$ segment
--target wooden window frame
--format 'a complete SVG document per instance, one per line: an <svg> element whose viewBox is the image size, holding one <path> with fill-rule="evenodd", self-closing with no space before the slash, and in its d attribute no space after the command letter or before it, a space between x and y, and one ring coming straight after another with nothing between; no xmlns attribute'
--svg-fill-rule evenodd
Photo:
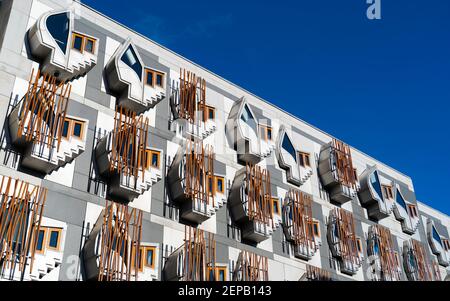
<svg viewBox="0 0 450 301"><path fill-rule="evenodd" d="M357 246L356 246L358 253L363 253L362 241L361 238L357 237L356 240L356 242Z"/></svg>
<svg viewBox="0 0 450 301"><path fill-rule="evenodd" d="M64 136L63 133L63 129L64 127L61 128L61 137L66 140L69 141L72 137L79 140L83 140L85 129L86 122L78 119L76 119L69 117L65 117L64 122L68 121L67 122L69 123L68 127L67 136ZM80 137L74 135L74 130L76 122L77 123L81 125L81 128Z"/></svg>
<svg viewBox="0 0 450 301"><path fill-rule="evenodd" d="M145 257L143 265L144 266L151 269L155 269L156 253L156 246L145 246L144 249L144 253ZM147 259L147 251L150 251L148 250L152 250L152 263L153 264L149 265Z"/></svg>
<svg viewBox="0 0 450 301"><path fill-rule="evenodd" d="M205 119L209 120L213 120L214 122L216 115L216 109L213 107L209 106L205 107L207 108L207 116L206 114L207 118ZM210 114L208 113L213 112L213 116L214 117L210 118Z"/></svg>
<svg viewBox="0 0 450 301"><path fill-rule="evenodd" d="M85 122L79 120L73 119L72 118L71 134L72 132L71 136L77 139L82 140L83 140L84 134L84 132ZM81 125L80 136L76 136L74 132L76 123Z"/></svg>
<svg viewBox="0 0 450 301"><path fill-rule="evenodd" d="M85 41L85 36L79 33L74 32L73 34L72 32L72 46L71 48L81 53L85 52L84 51ZM81 39L81 49L79 49L75 48L75 39L76 37L80 37Z"/></svg>
<svg viewBox="0 0 450 301"><path fill-rule="evenodd" d="M354 177L356 182L357 182L359 177L358 178L358 173L356 168L354 168L353 171Z"/></svg>
<svg viewBox="0 0 450 301"><path fill-rule="evenodd" d="M164 89L165 75L163 72L158 71L154 71L154 86L156 86ZM162 79L161 83L163 84L159 85L157 83L157 77L159 74L162 78Z"/></svg>
<svg viewBox="0 0 450 301"><path fill-rule="evenodd" d="M156 150L148 149L146 149L145 151L147 158L146 159L145 165L146 169L150 169L152 168L156 169L160 169L161 163L161 152ZM152 164L153 160L152 161L154 153L155 154L157 155L157 166L155 166Z"/></svg>
<svg viewBox="0 0 450 301"><path fill-rule="evenodd" d="M227 267L225 266L219 266L214 269L216 269L215 273L216 279L214 280L219 281L220 281L219 279L220 271L223 271L224 273L224 280L222 281L227 281Z"/></svg>
<svg viewBox="0 0 450 301"><path fill-rule="evenodd" d="M152 87L152 88L159 87L163 89L164 89L165 85L165 73L151 69L147 68L145 68L145 85ZM162 76L162 85L158 85L157 82L157 77L158 75ZM148 82L148 74L151 73L152 75L152 81L150 85Z"/></svg>
<svg viewBox="0 0 450 301"><path fill-rule="evenodd" d="M271 126L260 124L259 126L261 134L261 139L262 139L266 142L272 141L273 137L270 140L268 137L268 131L270 130L272 133L273 135L273 130Z"/></svg>
<svg viewBox="0 0 450 301"><path fill-rule="evenodd" d="M49 250L56 251L60 251L62 234L63 230L62 228L51 227L47 227L47 242L46 246ZM55 247L50 246L51 237L51 233L54 232L58 232L57 246Z"/></svg>
<svg viewBox="0 0 450 301"><path fill-rule="evenodd" d="M281 215L280 200L277 198L271 198L271 208L272 214L274 214ZM276 203L277 212L275 212L274 207L274 203Z"/></svg>
<svg viewBox="0 0 450 301"><path fill-rule="evenodd" d="M313 232L312 234L317 237L320 238L321 236L320 226L320 222L318 221L313 221L312 224L312 232ZM317 233L316 235L314 228L315 230L315 226L317 229Z"/></svg>
<svg viewBox="0 0 450 301"><path fill-rule="evenodd" d="M95 54L96 44L96 40L93 38L92 38L85 36L85 40L83 50L89 53L94 54ZM85 49L87 42L88 41L92 41L93 47L92 46L92 51L89 51Z"/></svg>
<svg viewBox="0 0 450 301"><path fill-rule="evenodd" d="M310 169L311 165L311 157L310 153L298 151L298 154L299 158L301 155L302 159L302 160L299 160L299 165L302 167L306 168L309 167ZM306 159L307 157L308 164L306 163ZM301 164L301 163L303 160L304 165Z"/></svg>
<svg viewBox="0 0 450 301"><path fill-rule="evenodd" d="M48 228L46 227L40 227L38 232L38 236L36 238L36 250L35 252L39 254L44 254L46 249L46 245L47 235ZM42 250L38 250L37 248L39 237L39 233L40 231L44 231L44 233L42 243Z"/></svg>
<svg viewBox="0 0 450 301"><path fill-rule="evenodd" d="M221 176L215 176L215 182L214 180L215 189L214 189L216 193L224 194L225 190L225 178ZM218 184L219 181L222 181L222 191L218 190L219 185Z"/></svg>
<svg viewBox="0 0 450 301"><path fill-rule="evenodd" d="M383 185L383 184L381 185L383 193L387 199L392 200L394 199L393 191L393 187L390 185Z"/></svg>
<svg viewBox="0 0 450 301"><path fill-rule="evenodd" d="M64 120L63 125L61 128L61 137L66 140L70 140L71 134L70 135L71 131L72 120L70 118L66 117ZM68 123L67 136L64 136L64 124L67 120Z"/></svg>
<svg viewBox="0 0 450 301"><path fill-rule="evenodd" d="M408 206L408 210L411 217L413 217L417 218L418 217L418 213L417 208L415 205L410 204L406 205Z"/></svg>

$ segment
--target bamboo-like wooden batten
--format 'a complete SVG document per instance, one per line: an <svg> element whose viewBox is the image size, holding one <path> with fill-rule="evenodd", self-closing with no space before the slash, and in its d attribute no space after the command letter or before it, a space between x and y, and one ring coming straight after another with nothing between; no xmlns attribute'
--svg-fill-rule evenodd
<svg viewBox="0 0 450 301"><path fill-rule="evenodd" d="M309 281L332 281L332 277L330 272L327 271L317 267L309 265L306 265L306 279Z"/></svg>
<svg viewBox="0 0 450 301"><path fill-rule="evenodd" d="M268 272L268 257L258 255L254 253L243 250L240 253L233 276L233 281L239 280L244 281L269 281Z"/></svg>
<svg viewBox="0 0 450 301"><path fill-rule="evenodd" d="M432 281L433 272L430 264L431 262L428 258L427 254L424 247L422 243L416 240L412 239L411 240L412 249L409 251L413 252L413 255L416 260L417 278L417 280L422 281Z"/></svg>
<svg viewBox="0 0 450 301"><path fill-rule="evenodd" d="M271 188L270 175L269 171L256 165L246 164L246 180L245 186L247 197L247 213L250 220L262 223L268 226L273 226L273 212L271 204Z"/></svg>
<svg viewBox="0 0 450 301"><path fill-rule="evenodd" d="M440 271L438 262L434 261L432 263L432 268L434 281L442 281L442 279Z"/></svg>
<svg viewBox="0 0 450 301"><path fill-rule="evenodd" d="M205 120L206 114L206 81L203 79L197 76L192 72L180 69L180 82L179 93L178 114L179 118L185 119L196 125L197 120L197 113L201 111L203 115L203 120Z"/></svg>
<svg viewBox="0 0 450 301"><path fill-rule="evenodd" d="M200 140L200 142L195 142L188 140L185 147L186 147L185 156L186 156L184 172L185 186L185 196L190 199L195 203L210 205L215 206L214 197L212 193L214 184L214 162L215 156L213 147L208 145L205 148Z"/></svg>
<svg viewBox="0 0 450 301"><path fill-rule="evenodd" d="M316 243L314 235L313 229L312 204L312 198L311 196L300 191L292 189L288 193L287 197L292 217L291 233L293 241L296 245L302 245L307 247L309 253L309 249L316 250Z"/></svg>
<svg viewBox="0 0 450 301"><path fill-rule="evenodd" d="M185 242L183 247L184 249L184 281L209 281L215 279L210 279L210 271L214 271L216 259L216 244L214 234L210 233L206 234L203 230L185 226Z"/></svg>
<svg viewBox="0 0 450 301"><path fill-rule="evenodd" d="M139 256L144 256L144 254L139 254L142 231L142 211L125 205L106 201L106 206L104 212L100 240L99 270L98 281L130 281L131 279L138 280L138 273L140 260Z"/></svg>
<svg viewBox="0 0 450 301"><path fill-rule="evenodd" d="M26 182L6 176L1 176L0 186L1 190L0 211L0 243L1 255L0 266L1 270L8 269L14 270L18 266L20 272L24 272L29 258L30 272L33 270L33 266L38 240L38 236L48 189L32 185Z"/></svg>
<svg viewBox="0 0 450 301"><path fill-rule="evenodd" d="M367 245L371 248L368 254L377 255L380 261L381 271L381 277L385 280L387 279L401 281L400 263L396 254L391 233L389 229L379 225L374 225L369 233L368 239L373 241L373 243ZM378 252L374 251L374 247L376 243L378 246Z"/></svg>
<svg viewBox="0 0 450 301"><path fill-rule="evenodd" d="M353 166L351 151L350 147L346 144L336 139L333 139L332 144L332 152L333 152L336 164L336 173L338 178L337 180L343 185L356 190L357 188L357 181Z"/></svg>
<svg viewBox="0 0 450 301"><path fill-rule="evenodd" d="M112 133L112 145L110 159L110 168L111 172L115 169L120 173L137 178L140 170L142 173L142 182L145 178L146 164L146 151L149 138L149 119L141 115L137 117L135 112L130 111L122 107L116 107L114 129Z"/></svg>
<svg viewBox="0 0 450 301"><path fill-rule="evenodd" d="M34 76L34 70L33 68L29 81L27 92L24 97L19 115L19 120L17 136L24 137L26 141L32 141L47 146L50 150L56 147L58 152L59 151L65 117L70 97L71 89L71 84L59 83L56 77L43 73L39 69Z"/></svg>
<svg viewBox="0 0 450 301"><path fill-rule="evenodd" d="M352 213L340 208L335 208L334 211L335 221L339 237L339 244L340 256L343 261L359 266L361 264L361 260L358 251L356 233L355 228L355 224Z"/></svg>

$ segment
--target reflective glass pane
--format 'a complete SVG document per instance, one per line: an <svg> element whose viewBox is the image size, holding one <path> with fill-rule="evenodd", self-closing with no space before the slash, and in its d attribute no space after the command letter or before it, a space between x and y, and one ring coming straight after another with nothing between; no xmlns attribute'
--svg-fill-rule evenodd
<svg viewBox="0 0 450 301"><path fill-rule="evenodd" d="M59 13L61 14L52 15L47 18L46 23L47 28L49 32L55 40L57 44L64 54L66 54L67 45L69 37L69 23L70 21L68 13Z"/></svg>
<svg viewBox="0 0 450 301"><path fill-rule="evenodd" d="M134 50L130 45L123 55L121 59L124 63L128 65L131 69L133 69L140 79L142 79L142 66L139 62L138 58Z"/></svg>

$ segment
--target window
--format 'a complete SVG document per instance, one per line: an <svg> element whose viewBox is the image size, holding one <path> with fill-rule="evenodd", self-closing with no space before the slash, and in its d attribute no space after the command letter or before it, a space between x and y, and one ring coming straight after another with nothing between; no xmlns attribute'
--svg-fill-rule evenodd
<svg viewBox="0 0 450 301"><path fill-rule="evenodd" d="M358 175L356 167L355 169L354 167L353 172L355 181L358 181Z"/></svg>
<svg viewBox="0 0 450 301"><path fill-rule="evenodd" d="M164 88L164 77L165 77L164 73L157 71L149 69L147 69L145 70L146 76L146 84L152 87L158 86L156 87Z"/></svg>
<svg viewBox="0 0 450 301"><path fill-rule="evenodd" d="M223 194L224 192L224 177L222 177L216 176L216 192Z"/></svg>
<svg viewBox="0 0 450 301"><path fill-rule="evenodd" d="M156 252L156 247L145 247L145 266L150 268L154 269Z"/></svg>
<svg viewBox="0 0 450 301"><path fill-rule="evenodd" d="M48 248L54 250L59 250L60 245L60 241L62 230L63 229L57 228L50 228L48 231Z"/></svg>
<svg viewBox="0 0 450 301"><path fill-rule="evenodd" d="M72 38L72 48L77 50L82 53L85 51L94 54L95 48L95 43L96 43L95 39L86 36L79 33L73 33Z"/></svg>
<svg viewBox="0 0 450 301"><path fill-rule="evenodd" d="M395 251L394 250L394 254L396 265L399 266L400 266L400 264L399 253Z"/></svg>
<svg viewBox="0 0 450 301"><path fill-rule="evenodd" d="M64 12L59 14L51 15L47 18L46 23L47 28L49 32L56 42L57 44L64 54L66 54L67 46L69 38L69 26L70 20L68 14Z"/></svg>
<svg viewBox="0 0 450 301"><path fill-rule="evenodd" d="M45 228L41 228L38 233L36 248L36 252L39 253L43 253L45 250L45 244L46 230Z"/></svg>
<svg viewBox="0 0 450 301"><path fill-rule="evenodd" d="M257 132L257 124L254 117L251 112L248 106L246 104L243 109L241 115L241 120L245 122L247 124L253 129L256 134Z"/></svg>
<svg viewBox="0 0 450 301"><path fill-rule="evenodd" d="M279 215L281 210L280 211L279 199L277 198L273 198L271 199L272 205L272 207L273 213Z"/></svg>
<svg viewBox="0 0 450 301"><path fill-rule="evenodd" d="M299 152L299 157L300 165L303 167L310 167L310 154L308 153L303 152Z"/></svg>
<svg viewBox="0 0 450 301"><path fill-rule="evenodd" d="M417 207L414 205L408 205L409 213L411 217L418 217Z"/></svg>
<svg viewBox="0 0 450 301"><path fill-rule="evenodd" d="M205 121L210 120L214 120L215 118L215 108L210 106L205 106L205 112L204 110L203 120Z"/></svg>
<svg viewBox="0 0 450 301"><path fill-rule="evenodd" d="M296 154L295 149L288 136L285 133L284 138L282 144L283 149L289 153L293 157L295 161L297 161L296 156Z"/></svg>
<svg viewBox="0 0 450 301"><path fill-rule="evenodd" d="M386 185L382 185L382 188L383 194L386 199L390 199L392 200L394 198L393 193L392 186Z"/></svg>
<svg viewBox="0 0 450 301"><path fill-rule="evenodd" d="M260 125L261 139L265 141L271 141L272 139L272 128L269 126L264 125Z"/></svg>
<svg viewBox="0 0 450 301"><path fill-rule="evenodd" d="M133 70L135 71L135 72L141 81L142 79L142 66L132 46L130 45L124 53L121 58L121 60Z"/></svg>
<svg viewBox="0 0 450 301"><path fill-rule="evenodd" d="M360 254L362 251L362 245L361 240L360 238L356 238L357 249Z"/></svg>
<svg viewBox="0 0 450 301"><path fill-rule="evenodd" d="M209 281L226 281L226 277L227 269L226 267L209 267L208 270L209 277Z"/></svg>
<svg viewBox="0 0 450 301"><path fill-rule="evenodd" d="M85 122L66 117L63 124L61 136L67 140L68 140L72 137L74 137L78 139L82 139L84 135L84 130Z"/></svg>
<svg viewBox="0 0 450 301"><path fill-rule="evenodd" d="M450 244L448 240L446 238L445 240L443 240L444 248L447 252L448 251L450 250Z"/></svg>
<svg viewBox="0 0 450 301"><path fill-rule="evenodd" d="M147 149L146 152L146 161L145 168L148 169L152 167L155 168L159 168L160 166L160 152L158 151Z"/></svg>
<svg viewBox="0 0 450 301"><path fill-rule="evenodd" d="M208 192L212 195L216 194L215 193L214 188L213 178L212 176L208 176Z"/></svg>
<svg viewBox="0 0 450 301"><path fill-rule="evenodd" d="M320 231L319 222L317 221L313 221L313 230L314 236L319 237L320 237Z"/></svg>

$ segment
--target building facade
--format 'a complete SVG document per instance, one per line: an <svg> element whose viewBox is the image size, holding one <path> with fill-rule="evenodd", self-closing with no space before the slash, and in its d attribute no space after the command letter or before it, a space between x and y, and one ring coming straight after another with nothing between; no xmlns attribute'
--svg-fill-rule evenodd
<svg viewBox="0 0 450 301"><path fill-rule="evenodd" d="M36 0L1 0L0 5L0 118L2 122L0 164L1 183L0 230L2 254L0 278L4 280L177 280L288 280L376 280L387 281L410 280L446 280L450 270L450 217L417 201L411 178L357 150L82 4L76 1Z"/></svg>

